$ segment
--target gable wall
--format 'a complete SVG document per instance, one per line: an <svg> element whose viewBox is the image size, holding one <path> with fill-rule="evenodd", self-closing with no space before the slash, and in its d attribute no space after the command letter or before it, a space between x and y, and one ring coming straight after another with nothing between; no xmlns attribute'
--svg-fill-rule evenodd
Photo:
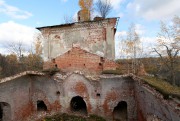
<svg viewBox="0 0 180 121"><path fill-rule="evenodd" d="M73 47L73 45L79 45L81 48L86 49L90 52L95 53L93 54L100 53L106 58L114 60L115 58L115 48L114 35L115 35L114 31L114 27L116 23L116 18L112 18L114 19L109 19L101 21L85 22L74 23L74 24L61 27L52 27L54 28L49 27L40 29L44 38L43 41L43 56L45 61L52 60L50 59L55 58L60 55L61 55Z"/></svg>
<svg viewBox="0 0 180 121"><path fill-rule="evenodd" d="M58 68L59 68L66 71L73 71L77 70L82 71L89 73L100 73L102 71L103 67L104 66L98 64L101 63L100 58L100 57L93 54L87 52L78 48L74 48L74 49L55 59L56 64L57 62Z"/></svg>

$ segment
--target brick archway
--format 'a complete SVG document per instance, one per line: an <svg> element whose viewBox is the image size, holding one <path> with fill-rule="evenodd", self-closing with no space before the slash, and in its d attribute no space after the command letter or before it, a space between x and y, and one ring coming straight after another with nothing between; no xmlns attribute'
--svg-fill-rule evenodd
<svg viewBox="0 0 180 121"><path fill-rule="evenodd" d="M43 102L45 101L39 100L37 102L37 111L47 111L47 107L45 103Z"/></svg>
<svg viewBox="0 0 180 121"><path fill-rule="evenodd" d="M75 96L77 97L74 97L71 99L70 106L71 111L74 113L82 115L87 115L87 108L86 103L83 99L83 98L79 96Z"/></svg>

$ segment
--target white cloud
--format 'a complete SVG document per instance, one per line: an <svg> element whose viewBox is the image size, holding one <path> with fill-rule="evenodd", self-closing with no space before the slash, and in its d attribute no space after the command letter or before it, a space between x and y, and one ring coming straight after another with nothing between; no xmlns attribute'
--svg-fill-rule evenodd
<svg viewBox="0 0 180 121"><path fill-rule="evenodd" d="M156 46L157 42L157 37L141 37L141 42L142 42L144 47L149 47L147 46L152 47Z"/></svg>
<svg viewBox="0 0 180 121"><path fill-rule="evenodd" d="M153 49L153 48L157 47L157 37L141 37L141 41L143 48L143 52L146 56L151 57L149 56L154 56Z"/></svg>
<svg viewBox="0 0 180 121"><path fill-rule="evenodd" d="M16 23L12 21L9 21L5 23L1 23L0 26L0 34L1 32L0 37L1 53L4 53L5 52L5 48L4 50L3 47L6 48L9 42L10 43L15 43L22 42L22 44L27 48L25 49L30 49L33 41L34 39L34 35L36 31L35 29L27 26Z"/></svg>
<svg viewBox="0 0 180 121"><path fill-rule="evenodd" d="M18 19L26 19L32 16L32 13L31 13L27 11L22 10L14 6L13 6L6 4L4 0L0 0L0 15L2 13L7 15L13 18Z"/></svg>
<svg viewBox="0 0 180 121"><path fill-rule="evenodd" d="M127 32L125 31L118 31L120 32L116 32L115 37L115 38L117 41L121 38L127 35Z"/></svg>
<svg viewBox="0 0 180 121"><path fill-rule="evenodd" d="M135 29L137 33L141 36L146 32L145 27L143 25L139 24L135 24ZM123 37L127 35L127 31L119 31L117 32L116 33L115 38L118 39Z"/></svg>
<svg viewBox="0 0 180 121"><path fill-rule="evenodd" d="M151 52L153 52L153 48L156 47L157 43L157 38L155 37L141 37L140 40L141 38L141 42L139 46L142 47L142 51L139 53L137 54L141 57L145 56L149 57L154 55L155 54ZM126 43L123 43L120 39L116 39L115 44L116 42L115 46L116 54L116 59L119 58L126 58L129 56L123 51L124 45L122 45ZM124 31L120 32L117 33L120 35L124 35L127 33Z"/></svg>
<svg viewBox="0 0 180 121"><path fill-rule="evenodd" d="M150 0L146 1L142 0L133 0L135 1L131 2L127 5L127 9L129 10L136 15L140 16L148 20L157 20L166 18L170 18L175 15L180 15L180 5L179 7L180 3L180 0Z"/></svg>
<svg viewBox="0 0 180 121"><path fill-rule="evenodd" d="M111 0L111 5L112 5L114 9L119 9L120 8L120 4L125 0Z"/></svg>
<svg viewBox="0 0 180 121"><path fill-rule="evenodd" d="M120 8L120 4L125 0L109 0L111 5L112 5L113 9L119 9ZM95 2L99 1L97 0L93 1ZM103 0L101 1L105 1L107 0Z"/></svg>
<svg viewBox="0 0 180 121"><path fill-rule="evenodd" d="M143 35L145 33L145 29L143 25L139 24L136 24L135 27L136 27L136 31L139 35Z"/></svg>

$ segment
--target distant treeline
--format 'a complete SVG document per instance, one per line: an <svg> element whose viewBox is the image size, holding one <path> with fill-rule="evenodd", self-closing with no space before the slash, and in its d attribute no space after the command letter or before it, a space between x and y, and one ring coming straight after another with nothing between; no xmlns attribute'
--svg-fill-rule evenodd
<svg viewBox="0 0 180 121"><path fill-rule="evenodd" d="M29 70L35 71L42 70L43 66L43 60L41 56L34 54L30 54L26 56L21 56L19 59L15 54L5 55L0 54L0 78L2 78L6 77L11 76L18 73Z"/></svg>
<svg viewBox="0 0 180 121"><path fill-rule="evenodd" d="M158 78L160 78L171 83L170 71L164 63L163 64L160 58L148 57L150 58L140 58L136 59L137 61L137 67L138 69L140 65L143 64L144 66L145 71L150 75L154 76ZM128 72L128 68L131 73L132 71L132 65L131 67L133 60L129 59L119 59L115 61L121 65L120 69L121 67L124 71L122 72L126 73ZM180 78L180 55L177 60L176 58L175 67L175 73L176 85L180 86L180 80L179 82Z"/></svg>

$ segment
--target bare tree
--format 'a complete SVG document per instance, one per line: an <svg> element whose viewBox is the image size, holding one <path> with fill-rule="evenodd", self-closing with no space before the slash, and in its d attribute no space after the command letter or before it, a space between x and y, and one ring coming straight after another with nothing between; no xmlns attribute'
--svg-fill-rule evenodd
<svg viewBox="0 0 180 121"><path fill-rule="evenodd" d="M131 69L134 74L136 74L138 69L138 62L137 58L141 57L143 49L142 51L142 48L139 35L136 31L136 28L134 24L131 24L128 31L127 30L127 34L124 39L123 37L121 40L121 51L120 49L121 53L123 53L124 54L126 58L132 60Z"/></svg>
<svg viewBox="0 0 180 121"><path fill-rule="evenodd" d="M104 18L106 18L109 13L111 12L112 8L110 1L111 0L98 0L96 3L96 8L97 6L96 10L97 8L97 13L98 11L100 15Z"/></svg>
<svg viewBox="0 0 180 121"><path fill-rule="evenodd" d="M125 41L126 45L126 52L132 59L132 70L135 75L137 72L138 66L137 68L138 64L137 58L138 58L140 54L142 49L140 45L140 39L139 35L136 31L136 28L134 24L131 24L127 33L127 37Z"/></svg>
<svg viewBox="0 0 180 121"><path fill-rule="evenodd" d="M180 49L180 18L177 16L175 16L172 21L173 23L173 25L169 25L169 26L163 22L161 22L161 30L159 34L158 32L158 40L157 38L158 44L156 48L154 48L154 52L156 52L161 59L161 61L168 69L170 73L170 79L172 80L172 84L175 85L176 85L175 80L175 74L176 68L175 70L175 65L177 62L178 56Z"/></svg>
<svg viewBox="0 0 180 121"><path fill-rule="evenodd" d="M22 42L20 41L16 43L15 42L9 43L8 42L7 47L9 51L9 52L15 54L19 59L23 56L23 52L24 54L26 50Z"/></svg>

